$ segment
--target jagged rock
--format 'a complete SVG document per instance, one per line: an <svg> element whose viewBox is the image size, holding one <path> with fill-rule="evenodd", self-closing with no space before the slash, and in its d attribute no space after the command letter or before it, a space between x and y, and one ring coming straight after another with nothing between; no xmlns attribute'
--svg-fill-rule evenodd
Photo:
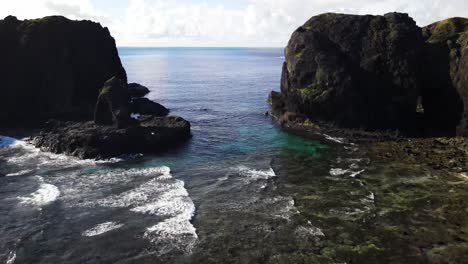
<svg viewBox="0 0 468 264"><path fill-rule="evenodd" d="M128 86L129 91L132 98L139 98L143 97L149 93L150 91L148 88L137 83L129 83Z"/></svg>
<svg viewBox="0 0 468 264"><path fill-rule="evenodd" d="M146 98L133 98L130 104L130 111L133 113L137 113L143 115L161 116L165 116L169 114L169 110L165 107L158 103L152 101Z"/></svg>
<svg viewBox="0 0 468 264"><path fill-rule="evenodd" d="M433 123L439 124L443 130L444 127L457 127L457 131L458 135L468 136L468 19L464 18L453 18L435 23L423 28L423 34L426 41L426 61L424 64L426 67L426 81L423 92L423 106L428 120Z"/></svg>
<svg viewBox="0 0 468 264"><path fill-rule="evenodd" d="M76 156L85 159L93 158L100 159L115 157L125 154L134 153L158 153L185 141L191 137L190 130L190 123L179 117L142 117L140 125L131 126L124 128L119 128L115 126L102 125L98 125L91 121L87 122L65 122L52 120L46 123L46 128L37 136L33 140L34 145L46 151Z"/></svg>
<svg viewBox="0 0 468 264"><path fill-rule="evenodd" d="M129 106L130 102L130 94L127 88L127 84L122 80L116 77L113 77L106 82L100 91L97 101L95 109L94 118L95 123L99 124L110 125L116 122L122 126L128 125L130 118Z"/></svg>
<svg viewBox="0 0 468 264"><path fill-rule="evenodd" d="M423 41L420 29L413 20L406 14L393 13L382 16L363 16L327 13L312 18L294 32L285 51L286 61L283 68L281 87L289 111L301 113L314 120L329 121L344 127L397 128L406 126L415 111L419 86L418 81L418 62Z"/></svg>
<svg viewBox="0 0 468 264"><path fill-rule="evenodd" d="M126 73L122 66L114 41L107 28L103 28L100 24L89 21L74 21L58 16L54 16L22 21L10 16L0 21L0 71L2 75L0 114L0 125L7 126L13 124L24 125L41 122L52 117L69 119L76 118L92 119L94 108L99 91L105 81L115 75L126 82Z"/></svg>

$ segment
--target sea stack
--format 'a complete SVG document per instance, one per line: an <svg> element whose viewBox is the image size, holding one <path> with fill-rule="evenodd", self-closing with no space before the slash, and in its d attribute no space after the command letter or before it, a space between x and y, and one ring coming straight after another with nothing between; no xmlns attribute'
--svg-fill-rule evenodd
<svg viewBox="0 0 468 264"><path fill-rule="evenodd" d="M312 18L294 32L286 48L281 83L281 93L272 93L270 97L274 116L284 125L295 127L316 127L322 125L345 128L355 128L369 130L398 130L408 135L425 136L446 136L463 135L466 131L468 58L466 50L466 19L456 18L437 23L423 29L417 26L414 20L406 14L390 13L383 16L364 16L327 13Z"/></svg>

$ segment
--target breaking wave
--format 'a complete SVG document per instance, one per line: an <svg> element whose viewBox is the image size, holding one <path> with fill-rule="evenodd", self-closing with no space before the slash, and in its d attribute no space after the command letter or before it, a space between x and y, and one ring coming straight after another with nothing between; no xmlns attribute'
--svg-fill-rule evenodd
<svg viewBox="0 0 468 264"><path fill-rule="evenodd" d="M88 237L97 236L105 233L122 227L124 225L122 224L118 224L114 222L105 222L83 232L82 235Z"/></svg>
<svg viewBox="0 0 468 264"><path fill-rule="evenodd" d="M34 205L40 207L51 203L56 200L59 196L60 192L56 186L50 184L44 183L43 178L38 176L40 182L41 182L38 190L25 197L18 197L18 198L22 204Z"/></svg>

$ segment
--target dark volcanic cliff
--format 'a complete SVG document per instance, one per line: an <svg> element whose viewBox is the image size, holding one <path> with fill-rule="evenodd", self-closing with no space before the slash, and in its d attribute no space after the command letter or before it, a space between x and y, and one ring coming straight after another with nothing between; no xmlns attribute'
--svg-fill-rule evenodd
<svg viewBox="0 0 468 264"><path fill-rule="evenodd" d="M423 34L426 41L426 59L425 68L427 69L426 82L423 92L424 104L425 112L430 119L441 124L446 124L452 126L457 126L457 134L460 135L468 136L468 19L464 18L453 18L435 23L423 28Z"/></svg>
<svg viewBox="0 0 468 264"><path fill-rule="evenodd" d="M281 84L281 94L273 93L270 99L276 114L282 123L309 125L325 123L347 128L362 128L374 130L396 129L414 135L432 136L437 135L455 135L457 125L459 134L466 130L466 123L462 117L464 111L466 116L468 103L463 107L463 99L468 102L467 92L468 61L466 25L466 19L451 19L420 29L408 14L392 13L381 16L363 16L327 13L312 18L294 32L286 48Z"/></svg>
<svg viewBox="0 0 468 264"><path fill-rule="evenodd" d="M16 123L23 125L28 123L42 121L51 117L71 119L78 118L92 118L94 108L99 91L106 80L116 76L126 81L126 74L121 64L114 41L107 28L103 28L100 24L89 21L73 21L63 17L55 16L38 19L21 21L10 15L0 22L0 71L2 78L0 86L1 95L0 112L0 125L6 126Z"/></svg>

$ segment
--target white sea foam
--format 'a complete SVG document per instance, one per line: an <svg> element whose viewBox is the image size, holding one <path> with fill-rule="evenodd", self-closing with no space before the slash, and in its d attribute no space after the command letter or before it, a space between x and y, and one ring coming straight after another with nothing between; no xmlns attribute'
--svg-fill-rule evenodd
<svg viewBox="0 0 468 264"><path fill-rule="evenodd" d="M350 177L354 178L367 170L364 169L360 170L352 170L360 168L356 166L355 167L351 166L352 169L350 169L334 168L330 169L330 175L335 176L339 176L347 174L349 174Z"/></svg>
<svg viewBox="0 0 468 264"><path fill-rule="evenodd" d="M295 203L293 198L288 196L276 196L271 198L265 199L260 199L261 204L252 206L260 206L259 210L266 210L272 216L277 218L281 218L289 221L293 215L300 213L296 207L295 208Z"/></svg>
<svg viewBox="0 0 468 264"><path fill-rule="evenodd" d="M154 243L158 249L157 254L163 255L174 250L181 250L186 253L190 253L197 239L196 229L190 222L195 212L195 206L192 200L191 200L182 180L174 179L170 172L170 167L159 167L143 169L134 169L123 171L111 171L104 173L100 172L91 176L97 180L101 180L104 174L104 178L119 178L140 175L154 175L155 177L137 187L127 191L80 205L122 208L127 208L131 212L158 216L164 219L157 224L148 228L145 232L144 237Z"/></svg>
<svg viewBox="0 0 468 264"><path fill-rule="evenodd" d="M163 216L174 216L182 214L191 216L195 210L193 203L189 197L188 198L188 193L181 183L180 188L176 188L170 189L151 202L131 209L130 211L141 213L149 214L153 214Z"/></svg>
<svg viewBox="0 0 468 264"><path fill-rule="evenodd" d="M265 180L277 176L272 168L270 168L267 170L257 170L251 169L245 166L238 166L237 169L238 170L240 174L254 180L260 179L264 179Z"/></svg>
<svg viewBox="0 0 468 264"><path fill-rule="evenodd" d="M106 160L80 159L75 157L43 151L29 143L23 140L0 136L1 139L0 144L0 148L4 147L21 151L21 154L6 158L6 163L27 167L33 164L38 168L49 167L55 167L66 168L76 166L92 166L98 164L115 163L123 160L120 158L114 158Z"/></svg>
<svg viewBox="0 0 468 264"><path fill-rule="evenodd" d="M140 118L141 114L139 113L131 113L130 117L131 115L131 118L139 120L138 119Z"/></svg>
<svg viewBox="0 0 468 264"><path fill-rule="evenodd" d="M104 207L114 207L118 208L133 207L131 206L138 207L144 205L159 199L160 196L165 195L169 193L182 193L186 194L186 191L184 187L184 182L178 180L172 181L163 180L156 178L149 181L134 189L124 192L120 194L107 197L91 203L92 204L97 204Z"/></svg>
<svg viewBox="0 0 468 264"><path fill-rule="evenodd" d="M7 177L20 176L27 174L33 171L34 170L28 169L24 170L21 170L17 172L13 173L6 174Z"/></svg>
<svg viewBox="0 0 468 264"><path fill-rule="evenodd" d="M16 252L14 251L10 251L7 258L6 263L7 264L14 264L16 259Z"/></svg>
<svg viewBox="0 0 468 264"><path fill-rule="evenodd" d="M189 218L185 215L178 216L169 218L147 229L144 235L144 238L148 239L157 246L157 255L163 255L175 250L183 251L186 254L191 254L198 238L195 227L191 224L190 220L192 216Z"/></svg>
<svg viewBox="0 0 468 264"><path fill-rule="evenodd" d="M162 255L177 249L178 250L190 255L198 237L195 228L190 222L194 215L195 211L195 206L184 186L184 182L180 180L176 180L168 177L168 175L164 175L157 178L153 181L146 184L145 188L141 188L136 192L143 192L149 185L151 190L163 193L152 199L148 199L146 203L129 210L131 211L146 214L150 214L167 217L165 220L151 227L147 228L144 237L148 239L159 248L157 254Z"/></svg>
<svg viewBox="0 0 468 264"><path fill-rule="evenodd" d="M25 204L39 206L43 206L49 204L54 201L59 197L60 193L60 192L56 186L50 184L44 183L42 177L39 177L39 180L41 183L38 190L30 194L29 196L25 197L18 197L18 198L22 204Z"/></svg>
<svg viewBox="0 0 468 264"><path fill-rule="evenodd" d="M359 175L365 171L365 169L361 169L363 170L356 171L351 173L350 176L351 177L355 178L355 177Z"/></svg>
<svg viewBox="0 0 468 264"><path fill-rule="evenodd" d="M298 237L303 238L311 238L315 240L318 240L319 237L325 237L325 235L321 229L312 225L313 224L309 221L308 221L306 226L299 226L296 230L295 232Z"/></svg>
<svg viewBox="0 0 468 264"><path fill-rule="evenodd" d="M334 176L338 176L343 175L350 172L350 171L345 169L339 168L333 168L330 170L330 174Z"/></svg>
<svg viewBox="0 0 468 264"><path fill-rule="evenodd" d="M336 138L326 134L323 134L324 137L329 140L334 142L342 144L344 143L344 139L342 138Z"/></svg>
<svg viewBox="0 0 468 264"><path fill-rule="evenodd" d="M124 225L122 224L118 224L114 222L105 222L83 232L82 235L88 237L97 236L105 233L122 227Z"/></svg>

